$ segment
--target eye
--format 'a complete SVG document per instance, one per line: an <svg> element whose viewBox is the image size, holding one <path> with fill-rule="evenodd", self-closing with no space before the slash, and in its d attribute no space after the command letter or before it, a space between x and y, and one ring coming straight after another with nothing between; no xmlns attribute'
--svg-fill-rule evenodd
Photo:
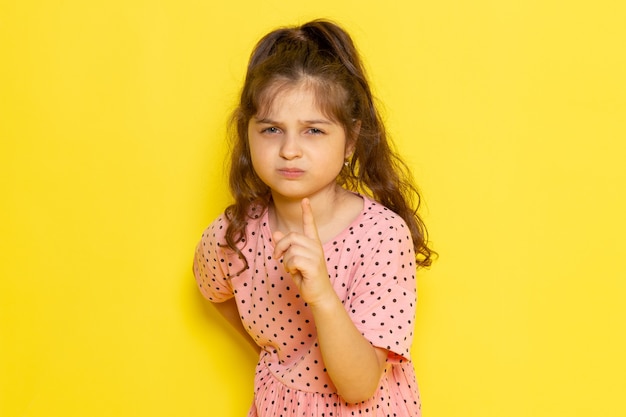
<svg viewBox="0 0 626 417"><path fill-rule="evenodd" d="M314 135L321 135L325 133L325 132L317 128L309 128L307 131L307 133Z"/></svg>
<svg viewBox="0 0 626 417"><path fill-rule="evenodd" d="M261 133L272 134L276 134L280 133L280 129L276 127L272 126L271 126L261 130Z"/></svg>

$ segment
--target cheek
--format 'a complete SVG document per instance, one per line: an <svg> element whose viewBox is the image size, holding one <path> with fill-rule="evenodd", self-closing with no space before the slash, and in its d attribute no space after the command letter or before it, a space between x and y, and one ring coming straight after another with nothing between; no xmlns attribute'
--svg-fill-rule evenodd
<svg viewBox="0 0 626 417"><path fill-rule="evenodd" d="M248 132L248 136L247 141L248 147L251 157L252 161L253 160L258 157L256 156L258 155L261 148L259 145L258 139L255 136L254 132L249 129Z"/></svg>
<svg viewBox="0 0 626 417"><path fill-rule="evenodd" d="M332 154L329 154L328 151L322 152L320 154L318 160L322 162L325 170L327 171L328 175L339 175L344 166L345 158L344 153L342 148L338 148L333 150Z"/></svg>
<svg viewBox="0 0 626 417"><path fill-rule="evenodd" d="M257 141L252 138L250 138L249 142L250 158L253 170L260 176L263 176L263 172L267 170L270 164L269 157L269 151L268 146L263 146Z"/></svg>
<svg viewBox="0 0 626 417"><path fill-rule="evenodd" d="M256 171L258 171L258 167L264 165L259 163L259 161L263 159L261 155L259 155L259 150L255 145L251 143L249 146L250 150L250 158L252 166L255 170Z"/></svg>

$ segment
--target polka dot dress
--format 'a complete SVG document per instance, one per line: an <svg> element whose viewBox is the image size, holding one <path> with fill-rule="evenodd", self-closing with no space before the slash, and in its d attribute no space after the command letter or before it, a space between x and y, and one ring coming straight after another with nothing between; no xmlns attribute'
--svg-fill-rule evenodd
<svg viewBox="0 0 626 417"><path fill-rule="evenodd" d="M227 220L223 214L207 228L197 248L194 263L194 273L200 290L205 297L214 302L222 302L234 296L245 328L262 349L255 375L255 399L248 416L317 417L372 416L421 416L419 395L410 355L416 301L415 260L410 232L402 219L394 213L371 199L364 197L364 208L360 215L345 229L334 238L324 244L329 279L356 327L372 345L389 350L387 366L381 378L379 388L369 400L356 404L348 404L339 396L324 366L311 311L301 298L290 276L272 256L273 246L267 211L255 213L247 228L247 236L241 247L250 267L238 276L243 264L233 252L219 245L224 242Z"/></svg>

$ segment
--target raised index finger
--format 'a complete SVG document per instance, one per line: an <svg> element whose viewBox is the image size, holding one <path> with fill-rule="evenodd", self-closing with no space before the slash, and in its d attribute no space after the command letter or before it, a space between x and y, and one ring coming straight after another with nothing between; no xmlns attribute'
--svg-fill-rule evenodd
<svg viewBox="0 0 626 417"><path fill-rule="evenodd" d="M312 239L319 240L319 238L310 202L308 198L304 198L301 203L302 212L303 230L304 235Z"/></svg>

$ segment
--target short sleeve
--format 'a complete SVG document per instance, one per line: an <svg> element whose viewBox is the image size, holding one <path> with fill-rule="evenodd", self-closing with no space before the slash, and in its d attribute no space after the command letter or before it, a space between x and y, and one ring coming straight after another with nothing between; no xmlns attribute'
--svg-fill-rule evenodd
<svg viewBox="0 0 626 417"><path fill-rule="evenodd" d="M368 245L362 248L361 261L355 272L353 285L350 291L350 303L348 312L359 331L375 346L389 350L389 360L396 361L403 358L410 359L410 350L412 342L416 305L416 286L415 277L416 267L412 241L408 228L403 221L396 219L396 221L369 229L367 239Z"/></svg>
<svg viewBox="0 0 626 417"><path fill-rule="evenodd" d="M222 215L215 220L204 232L196 248L193 265L193 272L199 289L204 297L213 302L223 302L233 297L233 290L230 284L228 272L228 259L224 248L218 244L225 240L223 239L227 225L225 217Z"/></svg>

